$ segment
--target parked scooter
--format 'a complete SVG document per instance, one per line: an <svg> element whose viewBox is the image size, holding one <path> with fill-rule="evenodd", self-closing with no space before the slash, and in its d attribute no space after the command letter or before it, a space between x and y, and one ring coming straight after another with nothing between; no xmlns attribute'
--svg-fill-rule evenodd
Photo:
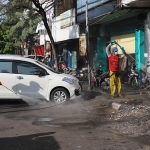
<svg viewBox="0 0 150 150"><path fill-rule="evenodd" d="M145 71L141 71L141 87L145 89L146 90L150 89L150 74L146 73L146 71L144 72ZM149 67L150 67L150 63L148 60L146 67L146 68Z"/></svg>
<svg viewBox="0 0 150 150"><path fill-rule="evenodd" d="M104 73L100 75L100 81L99 79L100 89L103 90L107 90L108 92L109 88L110 82L109 70L108 72L104 72Z"/></svg>
<svg viewBox="0 0 150 150"><path fill-rule="evenodd" d="M142 71L141 76L141 88L147 89L150 88L150 79L146 73Z"/></svg>
<svg viewBox="0 0 150 150"><path fill-rule="evenodd" d="M68 66L64 63L66 62L61 61L63 62L59 62L59 66L58 69L59 67L59 72L71 75L76 77L77 75L76 69L67 67Z"/></svg>
<svg viewBox="0 0 150 150"><path fill-rule="evenodd" d="M99 87L99 78L102 73L103 75L103 71L101 70L101 66L100 66L96 67L96 68L91 70L91 72L92 82L93 82L95 87Z"/></svg>
<svg viewBox="0 0 150 150"><path fill-rule="evenodd" d="M79 80L87 80L88 78L88 68L86 67L82 68L80 69L82 70L78 70L77 73L77 78L79 78Z"/></svg>
<svg viewBox="0 0 150 150"><path fill-rule="evenodd" d="M134 62L131 62L129 71L128 76L128 84L135 88L141 88L141 80L139 72L136 70L136 66Z"/></svg>
<svg viewBox="0 0 150 150"><path fill-rule="evenodd" d="M101 66L97 67L96 69L92 70L92 81L94 84L94 86L100 88L102 90L108 90L109 88L109 81L110 83L109 78L109 72L104 72L101 70Z"/></svg>

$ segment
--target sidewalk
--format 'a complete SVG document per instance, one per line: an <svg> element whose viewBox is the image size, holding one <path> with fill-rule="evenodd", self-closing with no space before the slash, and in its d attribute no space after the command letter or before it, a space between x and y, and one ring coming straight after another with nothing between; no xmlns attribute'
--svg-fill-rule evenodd
<svg viewBox="0 0 150 150"><path fill-rule="evenodd" d="M132 89L129 85L123 84L122 85L122 93L124 97L122 98L111 98L110 93L106 92L94 87L92 91L87 91L88 87L88 83L87 82L83 84L83 91L85 91L86 92L83 99L82 104L82 108L83 114L88 112L88 121L89 119L91 123L95 125L97 130L104 130L104 132L108 130L113 131L108 134L113 133L114 138L114 135L119 135L120 137L115 139L118 139L114 142L117 143L122 143L117 140L119 139L123 139L120 136L125 137L130 140L134 139L135 142L137 138L139 140L136 145L140 143L139 141L146 141L146 143L142 144L147 148L142 148L139 150L149 150L150 122L150 95L146 93L147 92L142 89L137 90L133 88ZM134 147L129 144L131 142L124 142L128 144L119 149L138 149ZM86 100L85 98L90 93L91 99ZM108 143L112 142L113 138L112 138ZM105 134L100 137L105 137Z"/></svg>
<svg viewBox="0 0 150 150"><path fill-rule="evenodd" d="M90 91L86 91L88 90L88 82L84 82L82 85L83 91L87 92L84 94L87 96L84 98L88 97L87 93L90 93L90 98L88 99L92 98L91 99L97 98L95 99L102 97L106 99L104 100L110 100L108 101L122 103L128 101L134 101L138 102L140 101L141 103L141 100L143 104L146 105L150 106L150 94L147 93L146 90L142 89L135 89L131 87L129 86L131 85L126 84L122 84L122 93L123 97L121 98L115 97L117 98L111 99L110 93L107 91L103 91L96 87L93 87L93 90L89 92Z"/></svg>

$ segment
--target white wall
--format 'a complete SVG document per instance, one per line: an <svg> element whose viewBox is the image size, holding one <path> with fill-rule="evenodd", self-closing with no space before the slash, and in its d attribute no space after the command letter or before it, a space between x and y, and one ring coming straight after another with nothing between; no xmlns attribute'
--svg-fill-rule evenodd
<svg viewBox="0 0 150 150"><path fill-rule="evenodd" d="M71 39L75 39L79 38L79 26L75 24L75 9L71 9L73 10L69 10L65 12L59 16L53 19L52 22L52 35L54 39L55 42L58 42L67 40ZM50 41L50 40L47 34L43 35L40 35L40 45L44 45L44 41ZM41 23L37 28L36 32L41 30L45 30L45 28L42 22ZM71 23L73 25L68 25ZM67 15L69 16L66 16Z"/></svg>
<svg viewBox="0 0 150 150"><path fill-rule="evenodd" d="M79 38L79 27L78 25L74 25L61 29L60 26L60 17L57 17L57 20L53 21L52 26L52 35L53 37L55 42L58 42L67 40L71 39L75 39ZM46 33L45 35L40 35L40 45L44 45L44 41L50 41L49 37ZM44 25L39 29L45 29Z"/></svg>
<svg viewBox="0 0 150 150"><path fill-rule="evenodd" d="M111 41L114 40L120 45L123 46L127 54L134 54L135 52L135 33L129 33L131 34L127 34L116 36L111 37ZM116 47L118 47L119 53L120 55L122 53L120 49L117 45L113 45Z"/></svg>
<svg viewBox="0 0 150 150"><path fill-rule="evenodd" d="M136 1L137 0L122 0L122 4L128 4L128 3Z"/></svg>
<svg viewBox="0 0 150 150"><path fill-rule="evenodd" d="M49 36L47 35L43 36L45 35L40 35L40 45L44 45L45 43L45 41L50 41Z"/></svg>
<svg viewBox="0 0 150 150"><path fill-rule="evenodd" d="M59 15L61 16L56 17L54 21L53 19L52 28L52 34L55 42L64 41L66 40L79 38L79 26L75 24L75 9L71 9L61 14Z"/></svg>
<svg viewBox="0 0 150 150"><path fill-rule="evenodd" d="M74 25L61 29L60 26L60 19L61 21L60 15L59 18L58 16L54 22L53 20L52 27L52 34L55 42L63 41L66 40L79 38L79 26L74 24Z"/></svg>

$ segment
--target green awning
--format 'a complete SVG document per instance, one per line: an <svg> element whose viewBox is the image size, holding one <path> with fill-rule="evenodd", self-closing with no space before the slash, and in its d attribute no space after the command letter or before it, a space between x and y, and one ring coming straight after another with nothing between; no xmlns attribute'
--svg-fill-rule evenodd
<svg viewBox="0 0 150 150"><path fill-rule="evenodd" d="M102 16L100 16L93 18L89 20L89 25L96 24L108 24L112 22L116 22L120 20L124 20L124 19L136 16L140 13L144 14L145 13L150 12L150 9L125 9L117 11L116 11L112 13L111 12Z"/></svg>

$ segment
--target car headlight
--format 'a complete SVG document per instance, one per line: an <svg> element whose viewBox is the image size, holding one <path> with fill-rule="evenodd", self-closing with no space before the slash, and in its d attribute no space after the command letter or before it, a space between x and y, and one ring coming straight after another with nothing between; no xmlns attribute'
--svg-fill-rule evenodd
<svg viewBox="0 0 150 150"><path fill-rule="evenodd" d="M61 80L67 82L70 84L75 85L79 84L78 80L73 79L66 77L65 77Z"/></svg>

